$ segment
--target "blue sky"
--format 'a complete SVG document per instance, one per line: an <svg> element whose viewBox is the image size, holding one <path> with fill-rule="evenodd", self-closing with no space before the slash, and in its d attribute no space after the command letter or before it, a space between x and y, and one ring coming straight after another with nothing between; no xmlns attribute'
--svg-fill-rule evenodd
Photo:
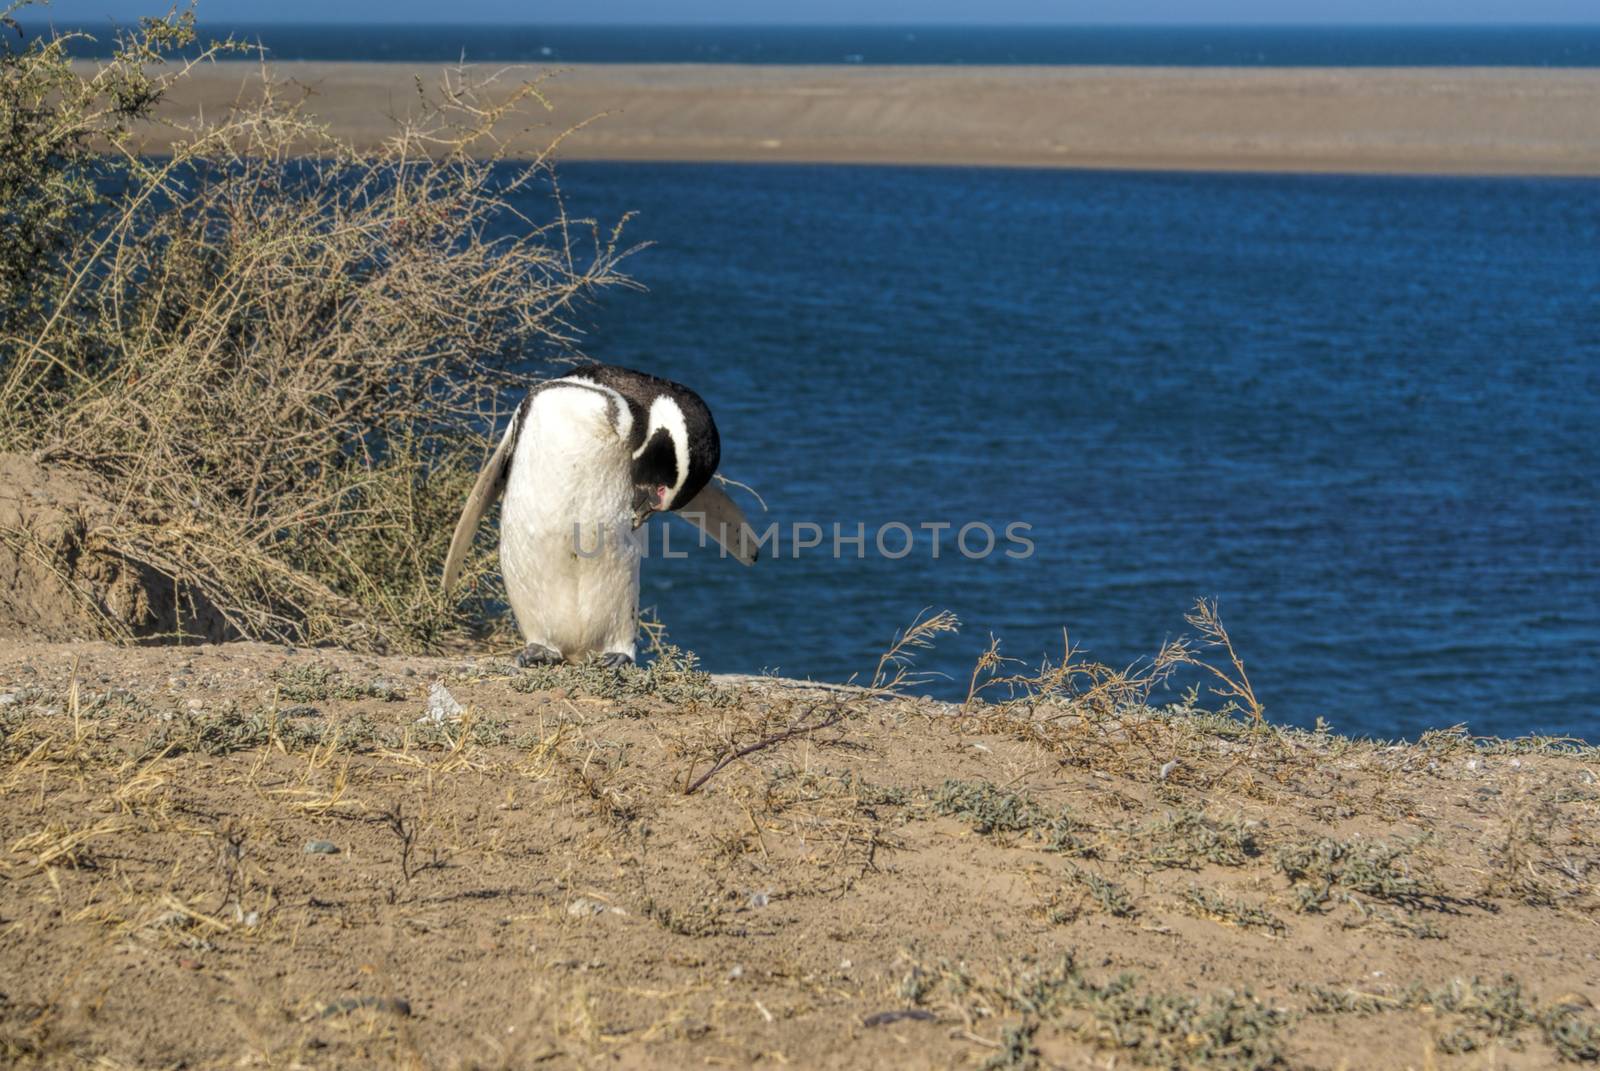
<svg viewBox="0 0 1600 1071"><path fill-rule="evenodd" d="M746 0L577 0L531 3L512 0L456 0L442 5L432 0L201 0L198 10L203 20L222 22L306 21L335 22L694 23L940 23L1296 23L1592 23L1600 21L1598 0L1117 0L964 0L814 0L808 3L750 2ZM51 6L24 11L24 17L47 17L59 23L95 23L111 18L121 21L164 9L168 0L59 0Z"/></svg>

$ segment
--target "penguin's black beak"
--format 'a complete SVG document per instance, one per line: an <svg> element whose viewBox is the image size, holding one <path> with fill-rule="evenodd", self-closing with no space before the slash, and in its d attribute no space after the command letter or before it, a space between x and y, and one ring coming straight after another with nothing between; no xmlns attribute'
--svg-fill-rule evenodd
<svg viewBox="0 0 1600 1071"><path fill-rule="evenodd" d="M640 485L635 487L633 499L633 526L635 530L642 526L652 514L661 508L658 490L654 485Z"/></svg>

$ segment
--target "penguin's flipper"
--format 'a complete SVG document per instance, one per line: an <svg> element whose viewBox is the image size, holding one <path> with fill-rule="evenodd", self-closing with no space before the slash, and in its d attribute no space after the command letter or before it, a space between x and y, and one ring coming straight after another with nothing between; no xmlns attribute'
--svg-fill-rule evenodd
<svg viewBox="0 0 1600 1071"><path fill-rule="evenodd" d="M523 412L520 408L510 423L499 445L482 470L469 495L454 532L444 568L442 590L447 597L457 579L461 565L474 540L475 535L484 515L504 491L517 438Z"/></svg>
<svg viewBox="0 0 1600 1071"><path fill-rule="evenodd" d="M759 547L743 513L716 482L712 481L676 512L718 542L726 552L747 566L755 563L759 556Z"/></svg>

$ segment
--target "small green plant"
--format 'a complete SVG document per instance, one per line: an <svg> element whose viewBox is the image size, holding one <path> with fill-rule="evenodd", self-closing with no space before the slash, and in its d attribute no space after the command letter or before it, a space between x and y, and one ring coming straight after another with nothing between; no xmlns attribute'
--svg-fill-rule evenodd
<svg viewBox="0 0 1600 1071"><path fill-rule="evenodd" d="M1274 858L1275 864L1295 888L1300 911L1315 912L1352 894L1358 894L1400 905L1417 906L1436 901L1438 893L1411 869L1408 847L1380 842L1340 841L1328 837L1280 846Z"/></svg>
<svg viewBox="0 0 1600 1071"><path fill-rule="evenodd" d="M1000 789L989 782L967 782L946 780L934 795L932 801L935 812L941 815L957 817L968 823L974 831L983 834L998 832L1021 833L1031 832L1047 822L1044 813L1026 797Z"/></svg>
<svg viewBox="0 0 1600 1071"><path fill-rule="evenodd" d="M353 700L372 698L393 701L405 698L406 690L398 684L383 678L359 681L327 664L319 663L290 664L276 671L272 677L279 698L296 703L311 703L332 700Z"/></svg>
<svg viewBox="0 0 1600 1071"><path fill-rule="evenodd" d="M1131 917L1136 911L1133 900L1125 887L1091 871L1068 864L1066 875L1070 882L1082 888L1103 913L1118 917Z"/></svg>
<svg viewBox="0 0 1600 1071"><path fill-rule="evenodd" d="M1038 1024L1028 1037L1048 1027L1096 1047L1120 1053L1142 1066L1184 1069L1223 1068L1232 1071L1275 1071L1285 1066L1279 1034L1290 1018L1285 1012L1262 1005L1247 992L1221 991L1204 997L1144 991L1134 976L1125 973L1103 983L1087 978L1070 955L1049 965L1027 967L992 979L977 978L961 966L942 961L934 967L919 966L918 984L924 1001L940 993L960 1008L983 1007L1024 1016L1024 1023ZM1003 1053L1014 1052L1008 1036Z"/></svg>
<svg viewBox="0 0 1600 1071"><path fill-rule="evenodd" d="M1420 1010L1462 1018L1465 1024L1444 1035L1440 1046L1445 1052L1458 1053L1480 1050L1489 1039L1512 1039L1527 1030L1537 1030L1564 1062L1600 1063L1600 1020L1571 1004L1545 1005L1531 996L1516 977L1507 974L1496 982L1459 978L1442 987L1409 986L1390 996L1315 987L1308 1010L1312 1014L1347 1014L1376 1015L1405 1010Z"/></svg>
<svg viewBox="0 0 1600 1071"><path fill-rule="evenodd" d="M988 782L947 780L932 795L932 805L936 814L960 818L981 834L1008 833L1028 835L1044 841L1049 850L1071 855L1091 855L1092 850L1082 837L1083 828L1064 809L1052 815L1027 796L1003 790Z"/></svg>
<svg viewBox="0 0 1600 1071"><path fill-rule="evenodd" d="M192 752L215 756L265 746L273 738L274 726L269 711L261 708L246 710L232 702L217 709L197 712L185 710L172 712L151 734L145 745L146 753L177 755ZM289 723L280 727L279 734L286 744L310 742L316 732Z"/></svg>
<svg viewBox="0 0 1600 1071"><path fill-rule="evenodd" d="M1446 935L1420 912L1407 907L1388 908L1365 902L1357 897L1351 896L1346 899L1357 915L1355 921L1343 923L1348 928L1357 928L1369 925L1377 925L1397 935L1411 938L1443 940Z"/></svg>
<svg viewBox="0 0 1600 1071"><path fill-rule="evenodd" d="M1202 862L1231 867L1243 866L1260 852L1253 830L1238 819L1218 821L1192 809L1182 808L1148 824L1137 833L1136 839L1143 849L1143 861L1157 868L1196 869Z"/></svg>
<svg viewBox="0 0 1600 1071"><path fill-rule="evenodd" d="M458 749L463 743L463 733L466 742L482 747L502 746L512 742L513 738L504 719L479 717L465 717L459 724L428 720L410 726L403 732L390 731L386 736L386 746L397 748L407 747L424 751L450 751Z"/></svg>
<svg viewBox="0 0 1600 1071"><path fill-rule="evenodd" d="M828 799L852 799L867 807L904 807L911 803L912 793L904 788L877 784L848 769L836 772L827 769L805 770L790 764L780 764L767 771L766 796L768 809L790 806L795 802Z"/></svg>
<svg viewBox="0 0 1600 1071"><path fill-rule="evenodd" d="M668 932L681 936L696 938L719 936L745 936L746 928L729 923L716 903L704 900L686 908L678 908L648 897L640 904L639 913L655 922Z"/></svg>
<svg viewBox="0 0 1600 1071"><path fill-rule="evenodd" d="M992 1055L982 1065L983 1071L1030 1071L1040 1065L1040 1053L1032 1041L1040 1026L1037 1022L1025 1021L1018 1024L1006 1027L1001 1034L999 1050Z"/></svg>
<svg viewBox="0 0 1600 1071"><path fill-rule="evenodd" d="M716 684L710 674L700 669L697 656L667 643L655 648L655 656L646 667L611 667L595 659L579 663L529 667L518 671L510 683L513 690L526 693L559 689L618 702L649 699L676 706L694 704L712 708L725 708L736 702L737 690Z"/></svg>
<svg viewBox="0 0 1600 1071"><path fill-rule="evenodd" d="M928 997L940 984L940 975L924 970L919 966L913 966L904 975L898 988L898 992L901 998L914 1005L921 1005L926 1003Z"/></svg>
<svg viewBox="0 0 1600 1071"><path fill-rule="evenodd" d="M1287 932L1286 924L1270 912L1240 899L1230 899L1215 891L1191 885L1182 895L1181 903L1186 911L1197 916L1245 928L1259 929L1280 936Z"/></svg>
<svg viewBox="0 0 1600 1071"><path fill-rule="evenodd" d="M394 744L399 734L381 729L362 714L334 722L281 717L269 707L257 706L246 708L231 700L211 709L174 711L164 716L145 741L144 755L165 754L171 756L193 753L220 756L276 744L291 752L322 746L358 753Z"/></svg>

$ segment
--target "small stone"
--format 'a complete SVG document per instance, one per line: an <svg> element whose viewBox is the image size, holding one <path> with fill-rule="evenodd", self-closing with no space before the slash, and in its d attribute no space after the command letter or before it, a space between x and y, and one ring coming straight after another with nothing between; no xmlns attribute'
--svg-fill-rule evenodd
<svg viewBox="0 0 1600 1071"><path fill-rule="evenodd" d="M340 854L340 849L334 842L323 840L311 840L306 843L304 850L305 854Z"/></svg>
<svg viewBox="0 0 1600 1071"><path fill-rule="evenodd" d="M742 965L736 964L727 973L727 980L732 981L742 978L744 974L744 969Z"/></svg>
<svg viewBox="0 0 1600 1071"><path fill-rule="evenodd" d="M755 891L750 894L748 900L748 906L753 909L759 909L767 907L770 901L770 894L766 891Z"/></svg>
<svg viewBox="0 0 1600 1071"><path fill-rule="evenodd" d="M192 698L186 701L187 708L192 711L198 712L204 708L204 702L197 698Z"/></svg>
<svg viewBox="0 0 1600 1071"><path fill-rule="evenodd" d="M590 917L604 913L608 906L596 900L584 897L580 897L573 900L566 909L568 914L575 917Z"/></svg>
<svg viewBox="0 0 1600 1071"><path fill-rule="evenodd" d="M1178 766L1178 761L1174 759L1168 761L1161 766L1158 774L1159 780L1165 781Z"/></svg>
<svg viewBox="0 0 1600 1071"><path fill-rule="evenodd" d="M426 713L416 721L421 722L430 721L441 724L448 719L457 718L465 711L441 681L435 681L430 689L427 701Z"/></svg>
<svg viewBox="0 0 1600 1071"><path fill-rule="evenodd" d="M867 1017L862 1021L865 1027L874 1027L892 1024L903 1020L918 1021L929 1021L935 1018L934 1013L921 1009L906 1009L881 1012Z"/></svg>

